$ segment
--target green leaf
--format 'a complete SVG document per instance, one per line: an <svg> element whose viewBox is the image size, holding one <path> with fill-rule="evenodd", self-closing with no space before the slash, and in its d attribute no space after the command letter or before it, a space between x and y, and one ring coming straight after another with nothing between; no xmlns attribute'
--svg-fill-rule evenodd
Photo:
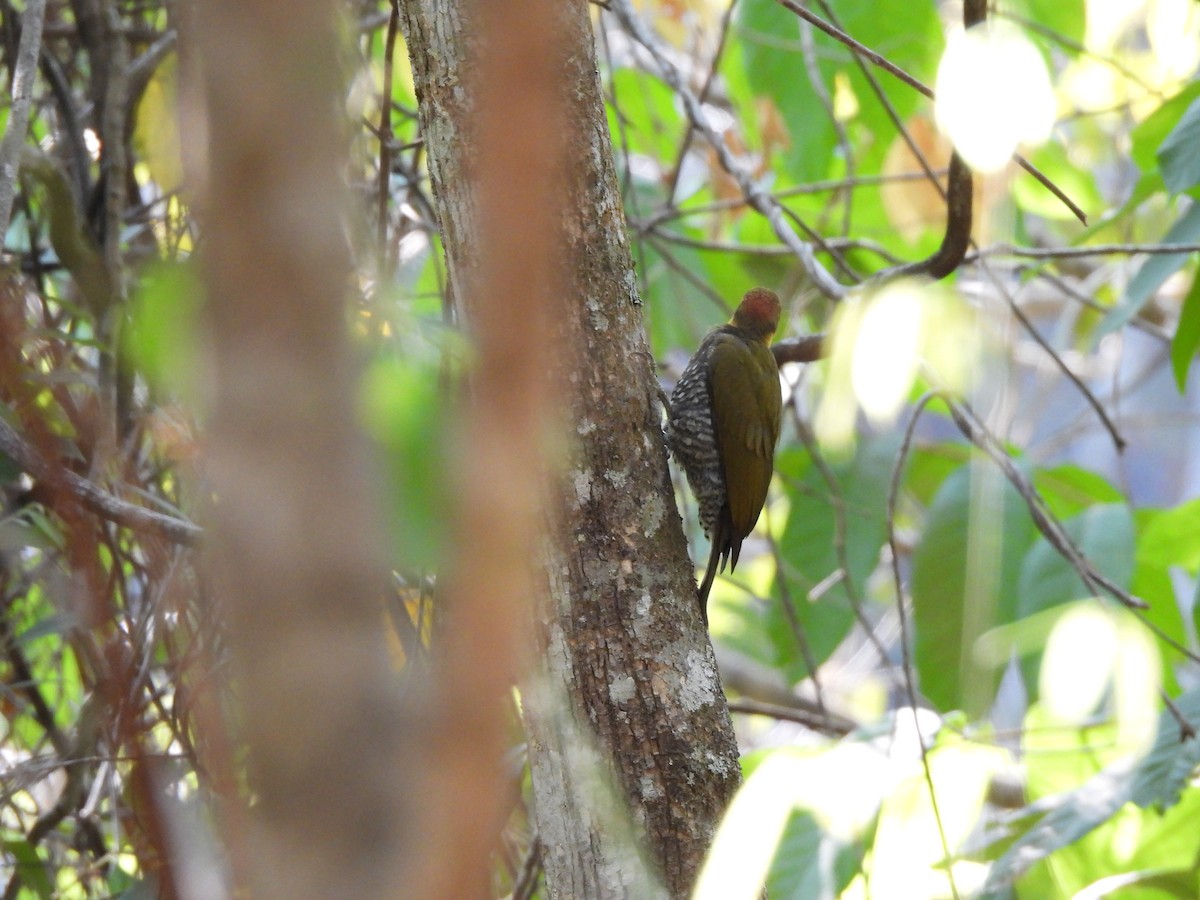
<svg viewBox="0 0 1200 900"><path fill-rule="evenodd" d="M914 449L910 455L903 481L904 492L910 494L919 502L927 506L931 504L936 494L951 474L959 470L970 457L970 449L960 442L944 442Z"/></svg>
<svg viewBox="0 0 1200 900"><path fill-rule="evenodd" d="M1171 713L1165 712L1161 715L1154 746L1137 767L1130 790L1130 799L1140 807L1161 809L1168 808L1178 803L1196 768L1200 763L1200 740L1195 738L1183 739L1179 723ZM1174 704L1180 716L1200 733L1200 688L1193 688L1175 699Z"/></svg>
<svg viewBox="0 0 1200 900"><path fill-rule="evenodd" d="M1097 333L1101 335L1113 332L1133 319L1158 288L1187 262L1191 253L1165 253L1151 256L1132 278L1121 301L1109 312ZM1200 203L1192 203L1190 207L1172 226L1160 242L1167 245L1193 243L1200 240Z"/></svg>
<svg viewBox="0 0 1200 900"><path fill-rule="evenodd" d="M1165 568L1169 566L1181 566L1194 574L1200 566L1200 498L1166 510L1143 510L1139 512L1139 528L1137 566L1153 565Z"/></svg>
<svg viewBox="0 0 1200 900"><path fill-rule="evenodd" d="M53 900L55 894L47 867L47 863L43 862L36 847L23 838L13 839L6 839L2 841L4 851L12 856L21 877L21 883L28 889L34 891L40 900Z"/></svg>
<svg viewBox="0 0 1200 900"><path fill-rule="evenodd" d="M1185 392L1188 372L1192 361L1200 347L1200 277L1194 277L1192 285L1183 302L1179 320L1171 345L1171 358L1172 368L1180 394Z"/></svg>
<svg viewBox="0 0 1200 900"><path fill-rule="evenodd" d="M1129 588L1134 566L1134 523L1129 508L1123 504L1114 503L1095 506L1063 523L1065 531L1095 568L1121 587ZM1094 592L1086 586L1070 563L1043 537L1039 537L1026 555L1021 567L1018 607L1019 616L1023 618L1071 601L1093 596Z"/></svg>
<svg viewBox="0 0 1200 900"><path fill-rule="evenodd" d="M788 173L798 181L810 181L834 174L841 161L833 122L810 80L814 69L826 96L852 95L858 109L843 124L848 126L850 148L862 170L876 171L895 132L888 112L862 74L851 52L842 44L813 28L815 59L810 66L801 51L801 24L798 17L772 0L742 0L736 12L738 35L745 47L739 58L748 85L755 97L771 100L791 138L786 157ZM872 3L836 3L837 24L847 33L917 77L930 82L944 42L935 4L905 0L878 0ZM876 80L895 113L904 120L926 102L918 93L888 77L876 75ZM856 190L854 200L854 219L870 205L879 214L876 194L870 203L862 202ZM742 106L738 120L751 123L762 118L761 111Z"/></svg>
<svg viewBox="0 0 1200 900"><path fill-rule="evenodd" d="M915 627L914 655L923 693L941 710L964 708L978 713L990 705L999 671L982 669L974 656L975 641L988 628L1011 621L1015 612L1020 565L1033 539L1034 530L1023 500L1000 474L987 467L961 467L946 479L931 505L921 538L913 554L912 592Z"/></svg>
<svg viewBox="0 0 1200 900"><path fill-rule="evenodd" d="M1200 499L1165 510L1139 510L1136 517L1137 539L1134 576L1131 587L1134 594L1149 603L1149 609L1142 614L1149 624L1160 630L1166 637L1186 645L1189 640L1186 626L1176 594L1176 579L1171 576L1174 569L1194 576L1200 567ZM1165 658L1162 676L1164 688L1170 692L1176 689L1175 667Z"/></svg>
<svg viewBox="0 0 1200 900"><path fill-rule="evenodd" d="M638 257L642 278L646 325L653 351L659 359L669 351L683 348L690 353L708 331L728 320L731 310L723 309L682 274L679 269L692 273L702 272L704 266L700 252L693 248L681 246L660 249L647 243ZM687 233L692 229L679 228Z"/></svg>
<svg viewBox="0 0 1200 900"><path fill-rule="evenodd" d="M673 90L660 80L642 71L620 67L611 74L609 88L618 107L608 106L610 132L615 137L622 135L631 153L642 154L659 163L670 165L676 156L684 130Z"/></svg>
<svg viewBox="0 0 1200 900"><path fill-rule="evenodd" d="M844 844L823 830L812 814L806 811L796 811L790 818L775 852L767 882L767 895L774 900L807 900L811 897L838 897L862 865L862 848Z"/></svg>
<svg viewBox="0 0 1200 900"><path fill-rule="evenodd" d="M839 514L844 520L845 555L849 570L846 575L862 598L866 580L877 564L885 536L886 495L898 448L898 436L885 435L862 442L852 460L829 463L841 497L835 497L815 466L809 469L796 487L786 487L791 509L780 542L782 560L781 577L786 578L792 606L818 665L828 658L850 631L855 619L844 578L831 586L813 602L807 599L809 592L838 572L842 565L835 547ZM771 606L772 635L789 676L795 681L809 675L781 601Z"/></svg>
<svg viewBox="0 0 1200 900"><path fill-rule="evenodd" d="M809 80L800 48L799 18L772 0L742 0L735 13L740 40L731 53L731 69L739 61L752 97L745 97L737 118L743 123L754 123L764 119L762 108L764 102L773 104L778 114L778 120L787 130L791 145L786 150L787 169L794 178L801 181L818 180L827 174L836 141L836 132Z"/></svg>
<svg viewBox="0 0 1200 900"><path fill-rule="evenodd" d="M1065 464L1056 467L1036 470L1033 476L1033 483L1055 516L1061 519L1068 519L1097 504L1119 503L1124 499L1121 491L1099 474L1072 464Z"/></svg>
<svg viewBox="0 0 1200 900"><path fill-rule="evenodd" d="M1145 849L1133 854L1124 850L1120 863L1123 869L1158 866L1170 868L1191 865L1200 836L1193 828L1185 828L1184 836L1178 833L1182 824L1193 820L1200 811L1200 791L1185 789L1200 758L1200 740L1181 740L1179 724L1168 711L1160 715L1154 746L1135 767L1113 765L1098 772L1081 785L1065 793L1053 793L1047 785L1047 800L1041 800L1042 792L1035 793L1033 804L1007 818L1020 821L1025 833L1011 845L990 870L984 890L999 890L1023 874L1032 864L1076 843L1123 812L1141 819L1141 826L1125 829ZM1055 747L1031 748L1030 760L1042 757L1038 769L1043 767L1050 751L1062 762L1071 754L1084 766L1096 757L1089 741L1079 741L1075 750L1066 749L1070 738L1064 735ZM1079 867L1084 885L1105 872L1108 859L1099 857L1111 839L1097 834L1096 847L1082 845L1071 848L1088 861ZM1200 689L1193 689L1177 698L1175 703L1185 720L1200 731ZM1129 803L1154 812L1132 813L1126 808ZM1168 846L1168 841L1183 837L1181 846ZM1160 810L1174 807L1166 817L1158 815ZM1145 861L1135 866L1131 856ZM1039 732L1028 730L1027 737Z"/></svg>
<svg viewBox="0 0 1200 900"><path fill-rule="evenodd" d="M1200 81L1194 81L1179 93L1167 100L1156 110L1134 128L1131 137L1131 157L1137 166L1145 173L1157 171L1159 166L1158 153L1163 143L1192 104L1200 95Z"/></svg>
<svg viewBox="0 0 1200 900"><path fill-rule="evenodd" d="M1040 25L1077 44L1083 42L1086 22L1085 0L1020 0L1015 5L1015 10L1023 12L1025 16Z"/></svg>
<svg viewBox="0 0 1200 900"><path fill-rule="evenodd" d="M447 458L445 448L447 440L443 398L439 392L436 362L423 363L383 357L367 371L360 391L359 415L367 431L385 451L387 483L398 557L404 566L414 569L435 568L440 558L446 539Z"/></svg>
<svg viewBox="0 0 1200 900"><path fill-rule="evenodd" d="M1200 100L1194 100L1160 147L1157 156L1165 185L1173 193L1183 192L1200 183Z"/></svg>
<svg viewBox="0 0 1200 900"><path fill-rule="evenodd" d="M194 263L162 263L149 267L142 278L132 306L132 319L128 341L123 343L139 369L154 383L160 387L185 393L196 384L200 369L198 339L198 325L203 298L202 288Z"/></svg>

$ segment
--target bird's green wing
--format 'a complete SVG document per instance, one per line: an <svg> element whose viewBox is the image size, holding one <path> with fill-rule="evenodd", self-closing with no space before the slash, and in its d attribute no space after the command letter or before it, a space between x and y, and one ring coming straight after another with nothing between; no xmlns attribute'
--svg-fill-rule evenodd
<svg viewBox="0 0 1200 900"><path fill-rule="evenodd" d="M718 340L712 351L709 373L714 425L721 458L733 531L738 543L752 530L764 504L773 469L773 455L780 428L781 404L777 369L767 347L750 344L735 335L727 335Z"/></svg>

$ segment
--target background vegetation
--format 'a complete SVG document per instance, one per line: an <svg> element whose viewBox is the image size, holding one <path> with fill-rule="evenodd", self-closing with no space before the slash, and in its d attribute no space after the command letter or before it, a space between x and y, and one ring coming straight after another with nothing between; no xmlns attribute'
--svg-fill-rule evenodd
<svg viewBox="0 0 1200 900"><path fill-rule="evenodd" d="M1069 202L1017 165L976 182L974 242L944 293L872 301L909 314L873 324L821 290L796 239L844 286L936 252L946 229L945 203L928 171L941 179L950 154L937 139L930 100L776 0L614 2L593 5L600 65L651 347L668 386L700 338L750 285L765 284L786 299L786 336L828 332L829 361L784 367L787 420L771 500L737 573L714 587L711 631L749 773L698 891L733 897L723 875L749 881L760 859L774 897L1055 896L1194 897L1200 889L1200 793L1190 786L1200 751L1196 599L1200 560L1200 461L1192 358L1199 346L1200 8L1189 0L1004 2L991 11L1033 40L1053 76L1056 128L1026 158ZM156 889L167 844L186 847L200 883L218 896L226 876L219 800L242 775L217 726L228 653L187 521L209 502L198 436L210 411L204 298L192 253L203 248L180 160L204 147L180 99L179 8L167 2L47 2L27 142L8 230L0 350L1 437L0 600L3 872L9 896L139 896ZM379 448L396 579L381 611L399 668L425 664L437 600L436 576L453 545L446 512L450 434L446 400L467 353L456 327L407 59L388 3L346 3L347 115L356 128L347 173L361 202L353 233L357 297L345 320L364 364L356 414ZM807 9L928 85L958 10L929 3L836 1ZM539 896L537 839L519 802L496 855L495 894ZM11 91L28 10L3 3L4 67ZM683 486L680 506L699 560L708 555ZM899 408L871 404L882 383L900 395ZM106 488L97 499L71 479Z"/></svg>

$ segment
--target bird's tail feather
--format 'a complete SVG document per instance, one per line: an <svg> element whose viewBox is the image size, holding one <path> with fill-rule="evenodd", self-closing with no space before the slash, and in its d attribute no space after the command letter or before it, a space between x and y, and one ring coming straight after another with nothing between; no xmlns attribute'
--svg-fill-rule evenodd
<svg viewBox="0 0 1200 900"><path fill-rule="evenodd" d="M724 562L729 557L732 534L727 515L721 515L718 519L712 538L709 560L704 577L698 588L698 598L702 619L706 627L708 626L707 602L710 590L718 570L724 568Z"/></svg>

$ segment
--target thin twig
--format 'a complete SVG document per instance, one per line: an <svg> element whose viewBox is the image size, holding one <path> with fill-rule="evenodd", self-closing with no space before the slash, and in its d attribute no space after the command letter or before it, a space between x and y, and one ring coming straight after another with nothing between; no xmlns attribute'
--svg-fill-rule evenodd
<svg viewBox="0 0 1200 900"><path fill-rule="evenodd" d="M716 307L724 315L729 315L730 311L726 299L712 287L710 283L678 259L675 253L668 244L654 235L648 235L646 241L659 255L663 263L673 272L681 277L714 303ZM651 274L643 265L643 280L648 284Z"/></svg>
<svg viewBox="0 0 1200 900"><path fill-rule="evenodd" d="M886 114L914 156L926 176L943 200L947 199L947 192L936 175L923 150L909 132L902 119L871 69L863 58L855 49L851 48L852 54L859 69ZM840 30L841 24L830 4L824 0L819 0L822 10L832 24Z"/></svg>
<svg viewBox="0 0 1200 900"><path fill-rule="evenodd" d="M695 95L686 85L679 71L659 45L659 41L633 9L629 0L612 0L609 7L622 25L635 40L644 47L655 61L662 77L680 99L693 126L708 142L722 167L734 180L750 205L767 219L777 237L792 250L816 288L823 294L834 299L841 299L848 291L816 259L812 245L805 242L784 220L785 213L780 204L746 168L735 159L726 142L709 124Z"/></svg>
<svg viewBox="0 0 1200 900"><path fill-rule="evenodd" d="M858 54L930 99L934 97L933 91L919 80L875 51L856 40L846 33L827 22L794 0L776 0L783 6L795 14L851 49Z"/></svg>
<svg viewBox="0 0 1200 900"><path fill-rule="evenodd" d="M779 200L791 197L852 190L857 187L925 180L928 176L923 172L904 172L891 174L859 174L852 178L827 179L790 187L773 192L774 197ZM745 197L733 197L685 207L667 206L641 221L640 228L649 229L661 224L679 219L712 212L721 212L745 207L748 203ZM933 173L937 178L946 173L947 169L935 169Z"/></svg>
<svg viewBox="0 0 1200 900"><path fill-rule="evenodd" d="M1127 443L1095 394L1066 363L1062 357L1037 330L1031 321L1017 303L1011 292L1004 286L985 261L981 267L983 272L996 290L1005 300L1015 318L1034 341L1050 358L1059 370L1081 394L1094 411L1112 440L1118 452L1123 452Z"/></svg>
<svg viewBox="0 0 1200 900"><path fill-rule="evenodd" d="M1147 603L1131 594L1098 571L1085 556L1049 509L1041 495L1001 447L985 426L963 401L947 398L946 402L952 419L964 437L990 457L1025 501L1034 524L1050 544L1075 570L1089 590L1096 594L1106 593L1127 607L1137 610L1148 609Z"/></svg>
<svg viewBox="0 0 1200 900"><path fill-rule="evenodd" d="M380 266L387 278L391 278L392 262L388 244L388 202L390 195L391 155L394 137L391 120L395 45L399 22L398 0L392 0L385 41L384 80L378 135L380 141L377 208L377 241Z"/></svg>
<svg viewBox="0 0 1200 900"><path fill-rule="evenodd" d="M655 226L641 228L635 219L629 222L638 236L653 235L665 242L701 250L742 254L765 257L792 256L791 251L786 247L776 244L742 244L730 241L697 238ZM869 239L835 238L823 242L824 246L841 255L848 250L860 250L872 253L889 262L898 262L897 258L885 247Z"/></svg>
<svg viewBox="0 0 1200 900"><path fill-rule="evenodd" d="M1195 727L1185 716L1168 694L1160 687L1159 691L1164 704L1170 715L1174 718L1180 729L1180 743L1196 738L1197 734Z"/></svg>
<svg viewBox="0 0 1200 900"><path fill-rule="evenodd" d="M718 42L709 65L705 80L698 95L698 99L702 104L706 102L725 50L737 0L730 0L722 16L719 26ZM671 168L671 177L665 193L669 206L674 207L675 195L683 167L683 163L692 143L694 132L690 127L686 132L676 157L675 165Z"/></svg>
<svg viewBox="0 0 1200 900"><path fill-rule="evenodd" d="M1186 254L1200 252L1200 243L1151 243L1123 243L1101 244L1069 248L1042 248L1024 247L1002 243L980 249L969 257L968 261L975 261L981 258L993 256L1008 256L1033 259L1059 259L1082 258L1097 256L1146 254L1151 255Z"/></svg>
<svg viewBox="0 0 1200 900"><path fill-rule="evenodd" d="M767 716L778 720L798 723L820 733L840 737L850 734L857 729L858 724L851 719L833 712L785 706L746 698L729 700L729 709L731 713Z"/></svg>
<svg viewBox="0 0 1200 900"><path fill-rule="evenodd" d="M855 157L846 126L836 114L833 99L826 85L819 63L812 26L805 22L800 30L801 52L807 77L813 92L825 112L826 118L833 128L841 157L847 168L847 175L852 177L856 174ZM843 208L842 235L848 236L851 229L851 216L853 204L853 192L843 192L844 199Z"/></svg>
<svg viewBox="0 0 1200 900"><path fill-rule="evenodd" d="M163 33L157 40L128 65L128 95L135 100L140 97L160 64L177 45L177 30L172 28Z"/></svg>
<svg viewBox="0 0 1200 900"><path fill-rule="evenodd" d="M892 573L897 600L897 609L900 625L900 644L905 691L913 717L913 726L918 738L925 778L946 864L946 871L952 895L957 899L959 895L950 863L952 859L940 811L924 738L921 733L918 715L917 695L912 672L912 662L908 642L908 623L899 560L900 556L895 534L895 514L900 482L913 441L916 425L922 413L931 401L940 395L931 391L920 398L906 428L897 461L892 471L887 500L886 526Z"/></svg>
<svg viewBox="0 0 1200 900"><path fill-rule="evenodd" d="M1019 166L1031 175L1062 203L1084 226L1088 224L1087 214L1055 183L1031 162L1020 154L1014 154L1013 158Z"/></svg>
<svg viewBox="0 0 1200 900"><path fill-rule="evenodd" d="M22 30L13 71L13 94L5 133L0 145L0 237L8 233L22 149L27 135L35 74L37 69L45 9L45 0L28 0L21 21Z"/></svg>
<svg viewBox="0 0 1200 900"><path fill-rule="evenodd" d="M542 860L543 847L539 836L535 833L531 839L526 858L519 873L511 895L511 900L531 900L535 893L543 865Z"/></svg>
<svg viewBox="0 0 1200 900"><path fill-rule="evenodd" d="M40 57L40 68L55 100L61 120L62 140L62 151L65 159L69 160L76 204L82 207L91 190L89 167L89 158L84 137L84 131L72 89L62 65L48 47L43 47Z"/></svg>
<svg viewBox="0 0 1200 900"><path fill-rule="evenodd" d="M110 521L136 531L159 534L176 543L189 547L197 545L203 535L203 530L192 522L176 518L123 501L68 469L55 467L43 458L16 431L8 422L0 417L0 451L25 471L36 478L46 480L62 487L84 507Z"/></svg>
<svg viewBox="0 0 1200 900"><path fill-rule="evenodd" d="M794 0L775 0L801 18L815 26L912 88L930 99L935 97L933 90L898 66L809 11ZM1035 166L1018 153L1013 155L1014 160L1065 205L1083 224L1087 224L1086 214L1055 184Z"/></svg>
<svg viewBox="0 0 1200 900"><path fill-rule="evenodd" d="M828 499L834 518L834 532L832 542L837 565L842 574L840 581L850 608L868 641L877 654L883 668L889 668L888 652L865 612L861 588L853 576L848 550L848 505L839 481L823 455L811 430L800 414L797 395L793 394L791 406L794 426L828 492Z"/></svg>
<svg viewBox="0 0 1200 900"><path fill-rule="evenodd" d="M780 603L800 652L816 695L816 702L821 715L827 712L823 697L823 688L819 671L819 666L795 607L787 579L783 577L777 577L776 582L780 595ZM769 537L770 549L778 573L784 570L784 559L777 541ZM770 533L769 522L766 531Z"/></svg>

